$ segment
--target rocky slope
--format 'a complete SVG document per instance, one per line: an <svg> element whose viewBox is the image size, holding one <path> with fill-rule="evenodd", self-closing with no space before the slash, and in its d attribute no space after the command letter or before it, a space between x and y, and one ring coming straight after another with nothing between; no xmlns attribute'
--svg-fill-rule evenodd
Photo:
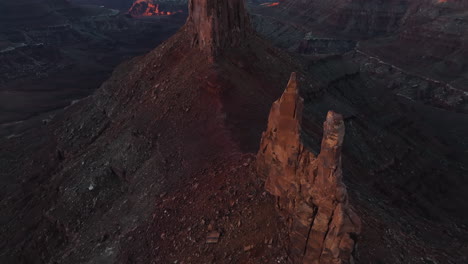
<svg viewBox="0 0 468 264"><path fill-rule="evenodd" d="M2 173L1 233L7 238L2 243L2 262L9 263L49 262L70 263L123 261L141 248L128 248L134 250L127 253L125 245L134 236L133 231L138 230L138 239L159 242L165 229L174 232L173 221L166 222L166 226L157 225L151 234L140 230L151 229L153 214L160 213L155 204L165 192L168 197L179 197L180 191L197 178L208 175L199 188L211 190L213 179L232 176L242 152L256 149L272 102L281 92L281 84L292 70L293 64L288 56L269 46L249 30L240 33L240 27L249 28L242 1L195 1L191 2L191 14L186 25L172 38L148 54L121 65L94 95L73 105L42 129L10 140L2 140ZM167 243L167 247L148 249L141 259L140 263L148 263L147 257L158 255L162 263L173 262L189 255L176 255L180 250ZM237 243L234 249L243 258L258 263L264 254L252 254ZM197 237L198 244L190 246L200 257L190 263L207 263L202 241ZM214 196L205 196L203 207L209 215L222 217L211 202ZM272 232L262 231L255 239L258 250L267 250L270 243L263 244L266 233L270 237ZM186 215L199 216L188 218L191 226L202 221L196 207L187 207ZM242 232L233 236L223 232L227 244L231 240L248 241L249 233ZM243 223L249 223L248 214L242 214L242 207L235 207ZM237 225L237 222L219 222L218 228L228 230L229 224ZM208 233L206 225L197 230L197 236ZM215 248L214 257L222 259L224 252ZM271 258L281 257L281 250L274 250ZM243 43L230 41L242 35ZM238 175L245 178L250 174L243 170ZM273 209L271 224L276 225ZM19 160L24 160L24 166L19 166ZM223 163L228 156L234 159ZM249 164L245 158L240 164ZM220 163L224 169L217 169ZM260 216L269 219L268 214ZM166 208L167 213L174 209Z"/></svg>

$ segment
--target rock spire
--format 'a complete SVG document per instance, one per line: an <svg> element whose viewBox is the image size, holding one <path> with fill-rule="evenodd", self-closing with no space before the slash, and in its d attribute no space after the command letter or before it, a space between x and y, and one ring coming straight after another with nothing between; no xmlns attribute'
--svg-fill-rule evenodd
<svg viewBox="0 0 468 264"><path fill-rule="evenodd" d="M287 220L289 235L289 250L291 258L294 263L311 263L315 264L342 263L353 263L353 258L357 237L360 233L361 225L360 219L349 205L346 187L342 181L341 158L341 151L345 129L342 116L332 111L328 112L324 127L324 131L320 154L316 156L305 148L301 142L300 137L303 101L298 92L296 77L293 73L286 89L281 98L274 103L271 109L267 130L263 134L260 148L257 158L258 173L266 177L266 190L277 197L277 207L282 216Z"/></svg>
<svg viewBox="0 0 468 264"><path fill-rule="evenodd" d="M195 32L194 42L201 48L209 48L214 54L218 53L220 49L225 48L239 46L245 42L246 38L251 31L250 21L246 10L244 0L189 0L189 16L186 24Z"/></svg>

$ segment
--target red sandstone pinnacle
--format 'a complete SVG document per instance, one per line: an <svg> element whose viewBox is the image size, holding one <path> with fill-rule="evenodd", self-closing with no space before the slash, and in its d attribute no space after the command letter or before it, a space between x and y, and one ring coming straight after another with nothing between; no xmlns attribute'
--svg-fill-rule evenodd
<svg viewBox="0 0 468 264"><path fill-rule="evenodd" d="M244 0L189 0L189 16L187 20L187 24L195 33L194 42L201 48L209 48L215 55L222 48L233 47L242 45L245 41L246 37L251 31L249 18L245 7Z"/></svg>
<svg viewBox="0 0 468 264"><path fill-rule="evenodd" d="M360 233L361 225L360 219L348 204L347 190L342 181L341 158L341 151L345 130L343 119L340 114L330 111L324 124L324 132L320 154L316 157L303 146L300 139L303 101L298 92L296 77L293 73L286 89L281 98L274 103L271 109L267 130L263 133L260 150L257 156L257 167L259 174L266 177L266 190L277 197L277 204L279 212L287 219L289 230L290 243L289 248L291 259L294 263L354 263L353 256L357 237Z"/></svg>
<svg viewBox="0 0 468 264"><path fill-rule="evenodd" d="M261 146L259 154L261 161L265 161L266 165L258 167L269 168L273 161L278 168L273 168L269 171L266 183L266 189L275 196L280 196L285 195L287 190L289 186L295 183L295 173L296 166L288 161L291 159L297 159L297 155L300 151L300 130L302 115L303 99L299 96L297 86L296 74L293 73L285 91L280 99L273 103L270 113L267 132L263 132ZM286 190L282 188L288 187Z"/></svg>

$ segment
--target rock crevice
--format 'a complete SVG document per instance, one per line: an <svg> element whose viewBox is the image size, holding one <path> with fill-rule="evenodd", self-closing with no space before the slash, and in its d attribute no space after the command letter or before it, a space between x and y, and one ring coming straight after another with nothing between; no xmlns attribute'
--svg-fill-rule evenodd
<svg viewBox="0 0 468 264"><path fill-rule="evenodd" d="M303 100L299 95L295 73L293 73L286 89L281 98L273 104L269 118L267 131L263 133L260 150L257 156L257 171L266 178L265 189L277 198L277 207L282 216L286 218L289 231L289 252L293 263L353 263L357 235L360 233L361 225L360 219L349 205L346 187L342 181L341 158L341 151L345 130L342 116L332 111L328 113L324 126L324 131L320 154L316 156L304 147L300 140Z"/></svg>

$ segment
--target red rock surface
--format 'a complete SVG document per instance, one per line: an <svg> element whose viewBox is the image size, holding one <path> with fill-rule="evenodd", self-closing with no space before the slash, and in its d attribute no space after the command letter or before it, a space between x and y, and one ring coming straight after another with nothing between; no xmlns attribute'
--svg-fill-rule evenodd
<svg viewBox="0 0 468 264"><path fill-rule="evenodd" d="M221 49L236 46L240 46L246 43L246 39L251 30L248 15L244 5L244 0L221 1L215 0L189 0L189 10L190 14L187 23L189 30L196 32L193 42L202 48L209 47L215 54Z"/></svg>
<svg viewBox="0 0 468 264"><path fill-rule="evenodd" d="M134 17L138 17L161 16L169 16L181 13L183 13L185 8L183 4L172 1L166 2L167 1L147 0L136 0L128 10L128 14Z"/></svg>
<svg viewBox="0 0 468 264"><path fill-rule="evenodd" d="M324 131L320 153L317 157L303 146L300 137L303 101L298 92L295 72L293 73L286 89L281 98L273 104L270 114L267 131L263 135L260 150L257 156L257 169L260 174L266 176L266 189L277 198L277 207L280 213L286 217L289 229L290 246L289 244L290 256L295 263L352 263L356 240L361 228L361 221L348 203L347 190L342 181L341 158L341 150L345 130L342 115L330 111L324 124Z"/></svg>

